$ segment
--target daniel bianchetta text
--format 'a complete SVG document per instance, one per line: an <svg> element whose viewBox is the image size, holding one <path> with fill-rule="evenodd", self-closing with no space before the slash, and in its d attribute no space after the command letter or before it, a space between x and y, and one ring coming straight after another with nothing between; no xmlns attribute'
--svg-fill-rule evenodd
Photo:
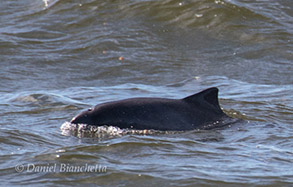
<svg viewBox="0 0 293 187"><path fill-rule="evenodd" d="M61 173L106 173L107 171L107 166L105 166L98 164L93 165L87 164L79 165L75 165L67 163L62 163L56 164L58 163L52 164L38 165L31 163L27 163L29 164L22 164L15 166L15 170L20 173L21 172L35 172L54 173L58 172Z"/></svg>

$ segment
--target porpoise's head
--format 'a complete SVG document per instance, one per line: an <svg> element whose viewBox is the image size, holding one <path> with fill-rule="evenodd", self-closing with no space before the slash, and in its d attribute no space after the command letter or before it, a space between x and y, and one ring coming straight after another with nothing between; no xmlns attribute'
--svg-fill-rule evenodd
<svg viewBox="0 0 293 187"><path fill-rule="evenodd" d="M118 120L119 121L121 112L119 106L117 106L117 102L107 102L109 103L104 103L97 105L94 107L82 112L71 119L70 123L77 124L84 124L98 126L113 124Z"/></svg>
<svg viewBox="0 0 293 187"><path fill-rule="evenodd" d="M94 125L93 113L93 109L91 108L90 108L86 111L82 112L71 119L73 120L69 121L74 124L83 124Z"/></svg>

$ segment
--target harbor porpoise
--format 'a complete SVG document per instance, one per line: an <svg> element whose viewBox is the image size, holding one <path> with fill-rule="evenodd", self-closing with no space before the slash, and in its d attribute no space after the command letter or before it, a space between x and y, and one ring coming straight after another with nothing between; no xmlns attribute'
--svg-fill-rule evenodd
<svg viewBox="0 0 293 187"><path fill-rule="evenodd" d="M218 88L212 87L190 96L180 99L154 98L133 98L99 104L92 108L80 113L71 120L71 123L76 124L84 124L96 126L102 126L106 125L110 126L114 126L125 129L132 129L143 130L147 129L177 131L181 131L197 129L210 129L225 126L231 117L227 116L220 108L218 100Z"/></svg>

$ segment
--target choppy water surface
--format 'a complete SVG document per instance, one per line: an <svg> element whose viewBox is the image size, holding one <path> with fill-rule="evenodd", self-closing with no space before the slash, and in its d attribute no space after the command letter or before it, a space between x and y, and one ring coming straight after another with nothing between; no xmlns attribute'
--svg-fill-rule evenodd
<svg viewBox="0 0 293 187"><path fill-rule="evenodd" d="M293 184L293 78L292 74L293 56L292 52L293 42L293 0L263 1L241 0L227 0L177 1L173 0L151 1L111 1L83 0L78 1L46 0L0 1L0 129L0 173L1 185L76 185L147 186L240 185L265 185L288 186ZM182 98L212 86L217 86L220 90L219 96L221 106L228 115L246 120L223 129L181 132L141 133L116 133L120 130L108 126L99 137L79 134L64 134L59 128L82 110L102 102L134 97L153 97Z"/></svg>

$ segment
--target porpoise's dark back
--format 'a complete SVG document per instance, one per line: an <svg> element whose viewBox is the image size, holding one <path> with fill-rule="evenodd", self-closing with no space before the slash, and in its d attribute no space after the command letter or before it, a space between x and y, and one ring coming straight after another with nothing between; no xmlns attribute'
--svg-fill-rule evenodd
<svg viewBox="0 0 293 187"><path fill-rule="evenodd" d="M203 91L185 98L181 99L150 98L134 98L100 104L95 106L93 110L86 111L75 117L71 122L74 123L82 123L99 126L106 125L116 126L120 128L136 129L141 130L147 129L162 130L172 130L179 131L184 130L201 129L206 127L204 126L210 126L216 122L228 117L220 108L218 100L218 88L210 88Z"/></svg>

